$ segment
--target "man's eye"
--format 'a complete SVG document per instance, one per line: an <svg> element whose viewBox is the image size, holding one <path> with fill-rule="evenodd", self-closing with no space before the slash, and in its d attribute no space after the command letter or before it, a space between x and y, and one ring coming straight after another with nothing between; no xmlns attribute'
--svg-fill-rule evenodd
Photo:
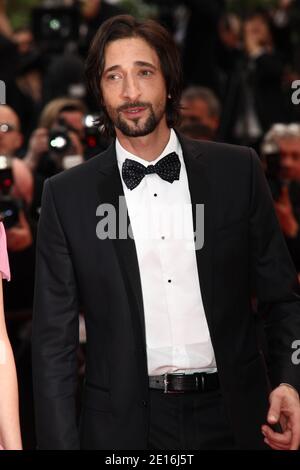
<svg viewBox="0 0 300 470"><path fill-rule="evenodd" d="M113 81L116 80L120 78L120 75L116 74L111 74L113 75L109 75L107 76L108 80L109 80Z"/></svg>
<svg viewBox="0 0 300 470"><path fill-rule="evenodd" d="M141 73L143 76L150 76L154 73L152 71L148 70L142 70Z"/></svg>

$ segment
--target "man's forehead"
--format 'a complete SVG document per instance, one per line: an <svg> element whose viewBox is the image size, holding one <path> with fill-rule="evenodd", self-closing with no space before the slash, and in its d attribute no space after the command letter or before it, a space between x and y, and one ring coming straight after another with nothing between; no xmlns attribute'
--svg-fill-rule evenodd
<svg viewBox="0 0 300 470"><path fill-rule="evenodd" d="M126 38L116 40L111 42L106 45L104 57L105 68L113 66L121 66L130 63L134 65L139 65L139 63L145 62L151 63L156 66L159 66L159 59L157 54L154 48L149 45L143 38L138 37Z"/></svg>
<svg viewBox="0 0 300 470"><path fill-rule="evenodd" d="M300 136L296 136L292 137L289 137L283 138L279 140L279 144L288 145L295 145L299 146L300 144Z"/></svg>
<svg viewBox="0 0 300 470"><path fill-rule="evenodd" d="M298 137L281 139L279 142L279 147L283 150L291 150L295 151L300 152L300 135L298 139Z"/></svg>

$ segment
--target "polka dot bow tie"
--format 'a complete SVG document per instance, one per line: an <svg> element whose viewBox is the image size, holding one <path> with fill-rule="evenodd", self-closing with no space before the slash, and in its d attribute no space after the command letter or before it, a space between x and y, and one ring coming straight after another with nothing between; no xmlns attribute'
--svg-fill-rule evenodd
<svg viewBox="0 0 300 470"><path fill-rule="evenodd" d="M155 173L161 177L162 179L171 183L175 180L179 180L180 169L181 165L178 155L174 152L172 152L160 160L154 165L150 165L146 167L140 163L130 159L126 159L122 166L122 177L127 187L131 190L138 186L144 177L146 175Z"/></svg>

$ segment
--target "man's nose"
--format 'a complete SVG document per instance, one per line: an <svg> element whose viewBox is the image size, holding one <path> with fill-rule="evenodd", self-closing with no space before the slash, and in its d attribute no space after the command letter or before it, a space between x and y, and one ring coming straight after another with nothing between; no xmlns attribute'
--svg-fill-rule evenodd
<svg viewBox="0 0 300 470"><path fill-rule="evenodd" d="M132 77L127 77L124 81L122 93L124 98L130 99L130 101L135 102L139 98L141 93L139 85L136 79Z"/></svg>

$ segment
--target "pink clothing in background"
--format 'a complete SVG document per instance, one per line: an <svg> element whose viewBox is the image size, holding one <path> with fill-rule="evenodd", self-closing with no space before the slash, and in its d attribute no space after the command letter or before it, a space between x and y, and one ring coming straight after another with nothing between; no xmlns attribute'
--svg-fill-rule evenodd
<svg viewBox="0 0 300 470"><path fill-rule="evenodd" d="M0 222L0 271L2 274L2 278L6 279L10 282L10 270L8 256L7 250L6 235L4 226L2 222Z"/></svg>

